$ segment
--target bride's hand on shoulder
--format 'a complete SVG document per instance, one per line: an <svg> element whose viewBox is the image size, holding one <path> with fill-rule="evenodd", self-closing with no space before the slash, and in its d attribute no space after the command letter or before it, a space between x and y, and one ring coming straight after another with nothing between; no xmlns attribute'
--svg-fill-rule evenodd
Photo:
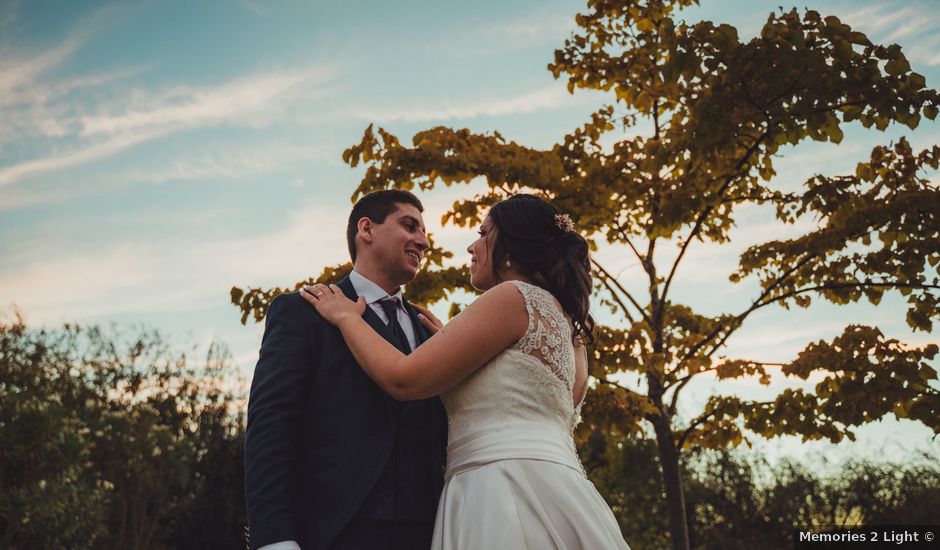
<svg viewBox="0 0 940 550"><path fill-rule="evenodd" d="M364 297L359 297L358 301L352 301L344 295L340 288L335 285L316 284L311 286L306 286L298 292L304 299L314 306L323 318L330 323L337 326L349 319L361 318L365 311L366 304Z"/></svg>
<svg viewBox="0 0 940 550"><path fill-rule="evenodd" d="M427 328L432 335L438 332L443 327L444 323L437 318L431 311L424 307L415 304L411 304L414 309L418 311L419 315L419 319L423 325Z"/></svg>

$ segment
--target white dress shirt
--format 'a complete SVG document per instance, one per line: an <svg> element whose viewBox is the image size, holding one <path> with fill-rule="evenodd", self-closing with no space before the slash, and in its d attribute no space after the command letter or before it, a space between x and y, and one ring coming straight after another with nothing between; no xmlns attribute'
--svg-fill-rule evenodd
<svg viewBox="0 0 940 550"><path fill-rule="evenodd" d="M379 303L382 300L390 297L399 299L397 311L398 321L408 339L409 344L412 350L416 348L415 333L410 317L404 308L401 287L395 294L390 295L378 285L355 271L350 271L349 278L354 289L359 296L365 298L367 304L378 316L384 323L388 324L388 319L383 308ZM302 550L296 541L288 540L262 546L257 550Z"/></svg>
<svg viewBox="0 0 940 550"><path fill-rule="evenodd" d="M411 350L416 349L415 332L410 317L404 308L401 288L394 294L390 295L379 286L356 271L350 271L349 278L358 296L365 298L366 302L384 323L388 324L389 320L379 302L387 298L397 298L398 302L397 315L399 323L408 340Z"/></svg>

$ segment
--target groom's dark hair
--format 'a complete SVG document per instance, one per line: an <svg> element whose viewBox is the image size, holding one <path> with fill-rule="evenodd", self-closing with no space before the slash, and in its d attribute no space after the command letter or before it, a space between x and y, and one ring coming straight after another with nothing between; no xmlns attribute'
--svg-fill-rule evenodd
<svg viewBox="0 0 940 550"><path fill-rule="evenodd" d="M377 191L367 194L360 198L353 207L348 220L346 233L349 252L353 262L355 262L357 253L355 238L358 231L358 221L364 217L368 218L374 223L379 224L383 223L388 215L397 209L399 204L410 204L416 207L419 212L423 212L423 206L419 199L409 191L397 189L390 189Z"/></svg>

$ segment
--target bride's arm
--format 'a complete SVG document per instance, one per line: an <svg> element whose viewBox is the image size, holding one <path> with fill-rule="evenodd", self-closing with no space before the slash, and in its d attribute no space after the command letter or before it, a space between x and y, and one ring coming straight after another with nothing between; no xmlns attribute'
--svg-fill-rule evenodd
<svg viewBox="0 0 940 550"><path fill-rule="evenodd" d="M338 327L352 353L365 372L385 391L398 400L413 400L434 396L455 385L522 337L528 325L528 318L523 297L512 283L502 283L487 291L409 355L404 355L372 329L362 318L365 302L350 302L338 289L317 285L314 292L318 297L305 291L301 293L307 301L314 305L325 319Z"/></svg>

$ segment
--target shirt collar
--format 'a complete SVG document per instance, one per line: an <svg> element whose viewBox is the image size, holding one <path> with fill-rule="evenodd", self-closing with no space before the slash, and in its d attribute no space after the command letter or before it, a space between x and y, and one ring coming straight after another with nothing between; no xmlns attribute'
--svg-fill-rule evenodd
<svg viewBox="0 0 940 550"><path fill-rule="evenodd" d="M390 296L398 299L400 304L403 304L402 291L400 286L395 294L390 295L378 285L354 270L350 272L349 277L351 283L358 296L365 298L367 304L372 304Z"/></svg>

